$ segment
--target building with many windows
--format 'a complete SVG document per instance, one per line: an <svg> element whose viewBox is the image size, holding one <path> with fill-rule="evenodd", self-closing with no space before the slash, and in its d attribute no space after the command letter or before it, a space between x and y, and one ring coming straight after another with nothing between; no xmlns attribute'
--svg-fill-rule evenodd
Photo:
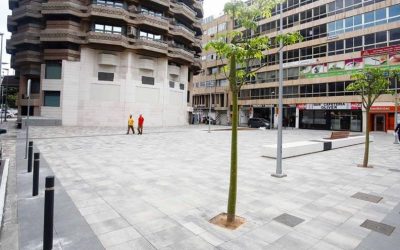
<svg viewBox="0 0 400 250"><path fill-rule="evenodd" d="M26 93L27 80L31 78L30 114L38 116L61 120L63 125L89 125L111 126L125 124L129 114L136 116L143 113L148 126L166 126L188 124L188 86L194 74L201 69L200 61L203 9L201 0L62 0L29 0L25 1L9 0L9 7L13 12L8 18L8 29L12 34L11 39L7 41L7 52L12 55L11 64L20 80L20 91L17 102L20 114L27 115L28 100Z"/></svg>
<svg viewBox="0 0 400 250"><path fill-rule="evenodd" d="M362 131L366 129L366 115L362 108L360 96L345 89L351 82L351 75L354 71L368 67L396 68L400 66L400 2L395 0L289 0L283 3L283 32L290 32L299 31L304 38L302 42L284 47L284 87L283 91L284 103L284 126L308 129L316 129ZM265 56L255 67L264 66L242 89L240 96L240 124L246 124L249 117L262 117L275 120L277 112L279 59L277 47L273 47L269 50L264 52ZM371 111L371 129L375 131L383 131L392 130L394 125L395 95L383 95L377 101ZM244 36L259 35L266 35L273 39L279 34L280 23L279 18L280 9L278 5L273 11L272 17L260 20L258 28L254 34L235 25L234 29L242 31ZM194 86L205 89L205 81L194 82ZM212 66L212 60L204 64L206 73ZM207 98L205 93L201 96L192 96L193 100ZM391 81L390 89L395 89L395 82ZM207 57L211 52L204 52L203 56Z"/></svg>

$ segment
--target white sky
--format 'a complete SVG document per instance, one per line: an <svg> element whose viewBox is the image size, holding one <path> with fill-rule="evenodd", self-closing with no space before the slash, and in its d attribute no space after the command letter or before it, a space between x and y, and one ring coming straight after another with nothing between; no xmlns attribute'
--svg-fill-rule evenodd
<svg viewBox="0 0 400 250"><path fill-rule="evenodd" d="M0 33L6 34L3 37L3 49L2 62L5 62L10 63L10 55L6 53L6 39L9 39L11 35L7 30L7 15L11 15L11 11L8 8L8 0L0 0ZM223 8L225 3L229 1L230 0L204 0L204 17L212 16L217 17L223 14ZM10 64L4 65L3 63L2 68L10 68ZM5 74L7 73L3 71Z"/></svg>
<svg viewBox="0 0 400 250"><path fill-rule="evenodd" d="M204 0L203 9L204 7L204 17L207 17L212 15L215 17L217 17L223 14L223 10L225 3L229 1L230 0ZM3 0L0 0L1 1Z"/></svg>

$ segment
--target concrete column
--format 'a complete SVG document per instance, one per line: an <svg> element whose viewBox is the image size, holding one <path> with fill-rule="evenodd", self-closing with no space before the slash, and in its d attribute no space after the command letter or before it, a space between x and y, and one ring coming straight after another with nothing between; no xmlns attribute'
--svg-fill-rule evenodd
<svg viewBox="0 0 400 250"><path fill-rule="evenodd" d="M299 114L299 110L296 106L296 115L295 124L295 128L298 129L299 127L299 121L300 117Z"/></svg>

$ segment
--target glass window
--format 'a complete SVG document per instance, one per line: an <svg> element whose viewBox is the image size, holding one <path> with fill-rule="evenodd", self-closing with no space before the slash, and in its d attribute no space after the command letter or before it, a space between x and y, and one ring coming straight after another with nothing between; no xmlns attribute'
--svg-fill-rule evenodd
<svg viewBox="0 0 400 250"><path fill-rule="evenodd" d="M336 50L340 50L344 49L344 41L342 40L338 41L336 41Z"/></svg>
<svg viewBox="0 0 400 250"><path fill-rule="evenodd" d="M398 29L394 29L389 31L390 35L390 39L391 41L400 39L400 28L396 28Z"/></svg>
<svg viewBox="0 0 400 250"><path fill-rule="evenodd" d="M386 8L381 8L383 9L379 9L375 11L375 20L387 19L386 18Z"/></svg>
<svg viewBox="0 0 400 250"><path fill-rule="evenodd" d="M357 36L359 37L354 37L353 42L354 40L354 47L357 47L362 46L362 36Z"/></svg>
<svg viewBox="0 0 400 250"><path fill-rule="evenodd" d="M376 35L376 43L380 43L388 41L387 40L387 32L385 31L381 31L383 32L377 32Z"/></svg>
<svg viewBox="0 0 400 250"><path fill-rule="evenodd" d="M373 11L371 12L365 13L364 16L364 23L374 22L375 21L374 17L374 13Z"/></svg>
<svg viewBox="0 0 400 250"><path fill-rule="evenodd" d="M364 45L375 44L375 34L368 34L364 36Z"/></svg>
<svg viewBox="0 0 400 250"><path fill-rule="evenodd" d="M354 4L353 0L345 0L345 7L348 7L353 5Z"/></svg>
<svg viewBox="0 0 400 250"><path fill-rule="evenodd" d="M62 62L60 61L46 61L45 68L45 79L61 79L62 71Z"/></svg>
<svg viewBox="0 0 400 250"><path fill-rule="evenodd" d="M155 80L154 77L150 77L142 76L142 84L150 85L154 85Z"/></svg>
<svg viewBox="0 0 400 250"><path fill-rule="evenodd" d="M43 106L54 107L60 107L60 91L45 91L43 92L44 98L44 102Z"/></svg>
<svg viewBox="0 0 400 250"><path fill-rule="evenodd" d="M391 18L395 17L399 17L400 15L400 5L396 5L389 7L389 17ZM396 20L398 20L397 18Z"/></svg>
<svg viewBox="0 0 400 250"><path fill-rule="evenodd" d="M102 72L98 72L98 80L101 81L113 81L114 79L114 73Z"/></svg>

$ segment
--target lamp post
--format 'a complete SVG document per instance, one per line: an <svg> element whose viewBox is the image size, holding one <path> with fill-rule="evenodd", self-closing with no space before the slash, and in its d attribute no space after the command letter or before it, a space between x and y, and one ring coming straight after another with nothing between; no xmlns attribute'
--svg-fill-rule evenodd
<svg viewBox="0 0 400 250"><path fill-rule="evenodd" d="M279 49L279 88L278 117L278 132L277 153L276 172L270 175L274 177L281 178L288 176L282 172L282 167L282 133L283 111L283 45L284 47L283 42L284 41L280 40ZM282 36L283 32L283 6L281 2L280 5L280 32L279 32Z"/></svg>
<svg viewBox="0 0 400 250"><path fill-rule="evenodd" d="M30 101L31 83L31 79L28 79L27 84L27 92L26 96L28 97L27 113L26 126L26 139L25 156L25 160L27 157L28 146L29 132L29 121L30 105Z"/></svg>
<svg viewBox="0 0 400 250"><path fill-rule="evenodd" d="M1 38L0 41L0 81L1 79L0 85L2 82L2 76L1 78L2 72L2 64L3 64L2 60L3 44L3 38L4 34L2 33L0 33ZM1 116L3 112L2 108L4 107L1 106L1 108L0 119L2 124L2 116ZM1 88L1 93L2 97L1 101L2 100L1 104L2 104L3 100L3 88Z"/></svg>

